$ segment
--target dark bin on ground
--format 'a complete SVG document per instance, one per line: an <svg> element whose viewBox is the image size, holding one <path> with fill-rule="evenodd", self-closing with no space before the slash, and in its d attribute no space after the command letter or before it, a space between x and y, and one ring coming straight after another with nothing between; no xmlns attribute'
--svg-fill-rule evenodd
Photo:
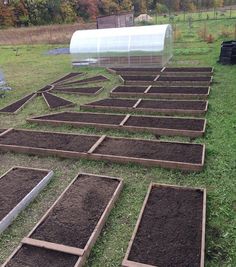
<svg viewBox="0 0 236 267"><path fill-rule="evenodd" d="M226 65L229 64L236 64L236 39L235 41L231 40L233 41L228 41L222 42L221 47L221 52L219 60L219 63Z"/></svg>

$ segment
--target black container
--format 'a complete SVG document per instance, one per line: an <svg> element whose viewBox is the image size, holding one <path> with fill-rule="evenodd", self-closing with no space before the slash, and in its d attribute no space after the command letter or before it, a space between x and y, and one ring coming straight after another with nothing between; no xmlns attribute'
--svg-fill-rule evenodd
<svg viewBox="0 0 236 267"><path fill-rule="evenodd" d="M230 41L222 42L221 47L221 52L219 60L219 63L224 64L236 64L236 41L232 41L234 40Z"/></svg>

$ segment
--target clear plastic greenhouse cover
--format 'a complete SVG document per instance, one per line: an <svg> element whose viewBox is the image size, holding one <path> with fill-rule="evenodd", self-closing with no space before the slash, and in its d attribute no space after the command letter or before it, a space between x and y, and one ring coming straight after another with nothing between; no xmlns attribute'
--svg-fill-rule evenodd
<svg viewBox="0 0 236 267"><path fill-rule="evenodd" d="M115 28L106 29L84 30L75 31L71 39L70 48L70 52L73 56L73 65L87 65L87 64L99 66L143 66L143 67L152 65L159 66L164 66L169 61L172 56L172 26L168 24L166 25L157 25L133 27Z"/></svg>

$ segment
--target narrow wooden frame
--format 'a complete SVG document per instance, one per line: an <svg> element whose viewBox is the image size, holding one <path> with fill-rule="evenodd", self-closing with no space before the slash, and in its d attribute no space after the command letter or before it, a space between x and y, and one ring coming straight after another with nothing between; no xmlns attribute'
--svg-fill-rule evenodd
<svg viewBox="0 0 236 267"><path fill-rule="evenodd" d="M91 96L95 96L101 93L104 89L104 87L100 87L100 89L94 93L87 93L81 92L83 93L79 92L70 92L65 89L66 90L57 90L55 87L52 91L52 92L65 94L80 95Z"/></svg>
<svg viewBox="0 0 236 267"><path fill-rule="evenodd" d="M147 193L145 198L135 227L131 238L125 255L124 259L122 263L122 267L159 267L147 264L143 264L141 263L128 260L131 249L136 235L141 222L142 217L152 188L155 187L170 187L178 189L185 189L187 188L193 190L201 190L203 194L203 198L202 219L202 223L201 254L200 267L204 267L205 249L205 237L206 217L206 189L204 188L200 188L181 186L171 185L167 184L151 183L149 186Z"/></svg>
<svg viewBox="0 0 236 267"><path fill-rule="evenodd" d="M20 244L13 252L1 267L5 267L16 254L24 244L29 244L38 247L45 247L46 244L46 249L67 253L79 256L79 257L76 263L73 267L82 267L90 253L92 248L101 232L104 225L111 211L119 197L120 194L123 188L123 183L124 185L123 179L115 177L103 175L99 175L87 173L79 173L70 183L62 193L53 204L47 211L30 232L25 238L23 238ZM63 197L68 190L78 178L83 175L87 175L91 176L104 177L108 179L114 179L120 182L119 183L107 205L103 212L88 241L84 248L84 249L77 248L65 246L58 244L36 240L36 239L29 238L38 227L48 216L53 209L57 204Z"/></svg>
<svg viewBox="0 0 236 267"><path fill-rule="evenodd" d="M94 75L97 76L101 76L107 79L105 80L99 80L89 81L81 82L81 80L75 81L73 82L63 83L63 85L79 84L81 85L82 84L96 83L101 82L106 82L110 80L109 78L108 78L104 75ZM92 78L94 77L86 77L88 78L84 78L87 79Z"/></svg>

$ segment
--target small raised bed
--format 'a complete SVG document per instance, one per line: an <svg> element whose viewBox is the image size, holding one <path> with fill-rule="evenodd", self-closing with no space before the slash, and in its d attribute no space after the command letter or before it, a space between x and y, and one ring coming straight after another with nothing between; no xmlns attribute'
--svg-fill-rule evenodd
<svg viewBox="0 0 236 267"><path fill-rule="evenodd" d="M102 229L109 214L118 198L123 186L123 180L114 177L102 176L91 174L79 174L70 184L28 235L27 237L22 240L20 245L5 263L3 266L19 266L18 263L25 262L33 262L35 267L48 266L48 262L52 261L53 265L49 266L55 266L80 267L84 265L86 259L89 255L92 248ZM39 255L44 255L45 259L38 263L35 258L40 258ZM61 265L61 257L65 263ZM59 256L57 259L57 253ZM43 264L45 261L46 265Z"/></svg>
<svg viewBox="0 0 236 267"><path fill-rule="evenodd" d="M55 88L51 91L53 92L62 93L71 94L86 95L90 96L93 95L98 95L103 89L103 87L66 87L60 86L62 87L53 87Z"/></svg>
<svg viewBox="0 0 236 267"><path fill-rule="evenodd" d="M202 136L204 134L206 126L206 120L202 119L181 118L173 117L140 116L126 115L109 114L97 113L92 113L66 112L60 113L55 113L29 119L27 121L35 123L52 125L57 126L68 125L76 127L94 127L98 129L110 129L127 130L133 132L147 132L152 133L158 135L164 135L173 136L177 135L181 136L194 137Z"/></svg>
<svg viewBox="0 0 236 267"><path fill-rule="evenodd" d="M111 97L132 97L151 98L155 98L176 99L206 99L209 95L210 91L210 87L169 87L163 87L151 86L147 87L129 86L118 86L113 89L112 90L110 94Z"/></svg>
<svg viewBox="0 0 236 267"><path fill-rule="evenodd" d="M79 84L83 84L94 83L107 81L110 80L106 77L102 75L99 75L95 76L79 80L76 81L63 83L63 85L68 85Z"/></svg>
<svg viewBox="0 0 236 267"><path fill-rule="evenodd" d="M203 73L205 72L213 74L214 68L210 67L167 67L163 69L163 72L190 72L196 74L194 73L199 73L199 72Z"/></svg>
<svg viewBox="0 0 236 267"><path fill-rule="evenodd" d="M201 144L182 143L174 142L151 141L139 139L117 138L113 138L104 136L69 134L53 132L44 132L24 130L15 130L13 129L0 136L0 151L15 152L38 155L47 156L51 155L69 158L82 158L100 160L107 160L113 162L127 163L132 162L150 166L159 166L167 168L171 168L184 170L199 171L203 169L205 154L205 146Z"/></svg>
<svg viewBox="0 0 236 267"><path fill-rule="evenodd" d="M39 193L48 183L51 180L53 173L52 171L37 169L18 167L14 167L0 177L0 201L1 205L0 214L0 233L4 231L12 222L18 215Z"/></svg>
<svg viewBox="0 0 236 267"><path fill-rule="evenodd" d="M151 184L145 199L137 222L124 259L122 265L124 267L148 267L171 266L179 267L188 266L204 267L205 243L206 204L206 190L199 188L190 188L177 186L158 184Z"/></svg>
<svg viewBox="0 0 236 267"><path fill-rule="evenodd" d="M85 74L81 72L72 72L70 73L69 73L62 77L58 79L52 83L50 84L56 84L63 83L65 81L71 80L73 79L81 76Z"/></svg>
<svg viewBox="0 0 236 267"><path fill-rule="evenodd" d="M4 114L16 114L22 109L24 109L22 108L26 106L25 105L31 101L36 95L35 93L32 93L15 102L5 107L0 110L0 115L1 113Z"/></svg>
<svg viewBox="0 0 236 267"><path fill-rule="evenodd" d="M59 97L47 92L45 92L42 94L44 99L46 103L49 108L50 109L63 108L68 107L75 106L75 103L72 102L65 99L61 97Z"/></svg>
<svg viewBox="0 0 236 267"><path fill-rule="evenodd" d="M42 95L42 93L51 91L54 86L52 85L47 85L37 91L38 96L39 95Z"/></svg>
<svg viewBox="0 0 236 267"><path fill-rule="evenodd" d="M148 67L140 68L134 67L116 68L112 67L114 68L107 68L107 70L111 73L121 75L141 75L155 75L159 74L162 70L164 68L152 67Z"/></svg>
<svg viewBox="0 0 236 267"><path fill-rule="evenodd" d="M203 115L207 112L208 106L208 101L202 100L154 100L142 99L136 100L130 99L110 98L105 99L89 103L81 106L82 110L101 110L124 111L136 111L154 114L161 113L167 115L179 114L182 115L189 115L198 116Z"/></svg>

